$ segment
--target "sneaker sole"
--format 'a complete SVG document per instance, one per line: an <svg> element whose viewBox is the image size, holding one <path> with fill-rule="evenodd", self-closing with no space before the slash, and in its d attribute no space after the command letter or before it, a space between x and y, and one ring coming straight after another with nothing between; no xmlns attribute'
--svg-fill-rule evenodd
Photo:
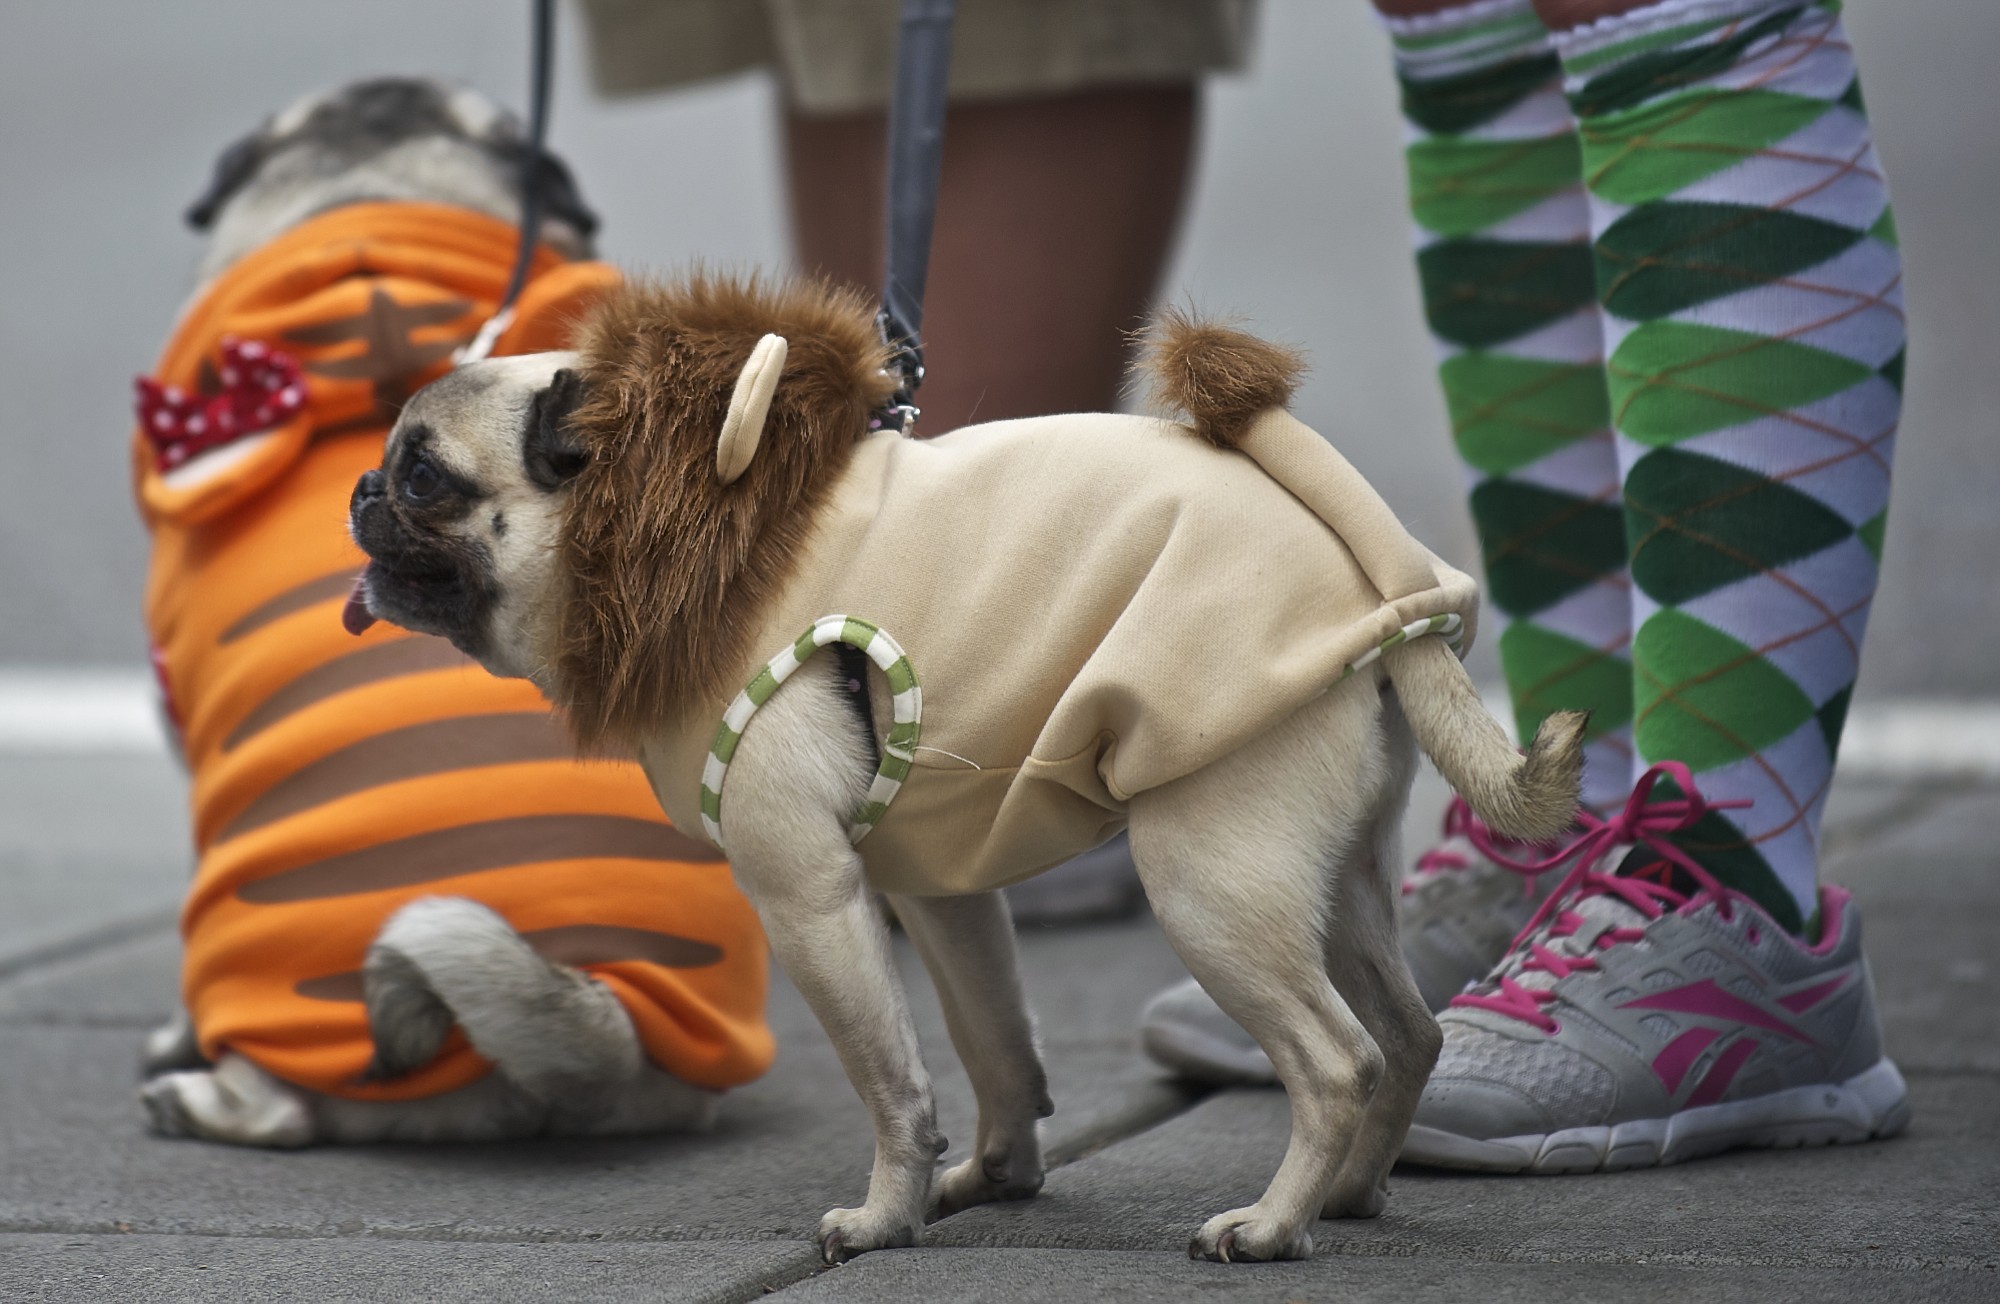
<svg viewBox="0 0 2000 1304"><path fill-rule="evenodd" d="M1887 1057L1864 1072L1839 1084L1793 1088L1745 1100L1691 1108L1664 1118L1483 1140L1413 1124L1401 1155L1401 1161L1443 1168L1510 1173L1556 1174L1609 1171L1669 1165L1738 1148L1765 1148L1856 1143L1894 1136L1906 1128L1911 1116L1904 1078Z"/></svg>

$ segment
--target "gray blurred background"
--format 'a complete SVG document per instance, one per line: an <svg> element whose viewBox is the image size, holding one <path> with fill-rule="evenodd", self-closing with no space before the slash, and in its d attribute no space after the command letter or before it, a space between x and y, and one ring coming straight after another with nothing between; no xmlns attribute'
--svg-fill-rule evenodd
<svg viewBox="0 0 2000 1304"><path fill-rule="evenodd" d="M525 80L526 0L356 0L275 5L248 0L10 0L0 11L0 391L7 403L0 425L0 667L138 668L144 655L138 605L146 550L127 484L128 379L149 366L190 283L198 239L178 221L220 149L274 108L318 86L385 71L445 75L519 105ZM1303 418L1335 439L1427 542L1463 566L1475 560L1410 261L1395 90L1384 41L1362 0L1266 0L1253 70L1211 84L1193 204L1163 293L1240 315L1264 332L1308 346L1317 368L1298 408ZM2000 120L2000 3L1995 0L1850 0L1848 12L1907 255L1913 343L1883 587L1874 615L1860 697L1999 695L2000 491L2000 276L2000 152L1992 143ZM663 97L607 103L591 95L575 16L565 12L552 138L605 220L604 256L629 267L672 265L695 256L727 264L777 264L787 254L771 86L744 77Z"/></svg>

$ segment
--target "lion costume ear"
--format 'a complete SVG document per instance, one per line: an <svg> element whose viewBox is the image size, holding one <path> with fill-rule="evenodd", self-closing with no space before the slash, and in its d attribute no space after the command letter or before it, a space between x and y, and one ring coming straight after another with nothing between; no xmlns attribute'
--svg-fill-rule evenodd
<svg viewBox="0 0 2000 1304"><path fill-rule="evenodd" d="M716 465L719 481L725 485L733 483L748 467L756 452L778 379L788 355L788 342L783 336L765 333L757 342L737 378L718 440Z"/></svg>

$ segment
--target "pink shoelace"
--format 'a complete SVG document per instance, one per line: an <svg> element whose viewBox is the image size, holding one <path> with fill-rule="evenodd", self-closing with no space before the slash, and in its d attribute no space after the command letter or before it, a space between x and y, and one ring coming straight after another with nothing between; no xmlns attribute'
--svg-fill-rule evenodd
<svg viewBox="0 0 2000 1304"><path fill-rule="evenodd" d="M1472 861L1467 854L1451 845L1455 841L1462 841L1496 865L1522 875L1524 895L1532 895L1534 882L1540 871L1526 867L1526 858L1540 847L1506 839L1495 833L1477 817L1463 798L1454 795L1446 808L1440 843L1421 853L1415 864L1418 876L1425 878L1443 873L1461 871L1471 867ZM1401 886L1402 895L1410 895L1420 889L1417 881L1405 880Z"/></svg>
<svg viewBox="0 0 2000 1304"><path fill-rule="evenodd" d="M1749 899L1722 885L1666 836L1693 826L1712 810L1747 807L1748 799L1708 803L1700 794L1685 764L1665 761L1650 768L1639 780L1621 812L1608 821L1581 811L1582 833L1545 860L1533 862L1505 859L1493 850L1480 848L1497 863L1524 875L1537 875L1574 859L1574 867L1515 938L1513 953L1528 952L1516 972L1544 971L1559 980L1575 972L1597 968L1595 954L1561 954L1544 943L1573 935L1588 922L1573 906L1592 896L1614 896L1653 922L1671 910L1690 909L1712 901L1723 920L1733 919L1735 901ZM1504 973L1489 992L1469 992L1452 998L1451 1006L1483 1009L1524 1021L1550 1035L1560 1026L1542 1007L1557 999L1552 989L1526 987ZM1644 846L1668 863L1685 871L1700 887L1692 896L1648 879L1600 873L1597 867L1615 847ZM1643 938L1643 927L1618 927L1601 932L1592 943L1595 952ZM1653 789L1662 778L1671 778L1685 796L1677 800L1652 800ZM1547 924L1543 939L1530 941Z"/></svg>

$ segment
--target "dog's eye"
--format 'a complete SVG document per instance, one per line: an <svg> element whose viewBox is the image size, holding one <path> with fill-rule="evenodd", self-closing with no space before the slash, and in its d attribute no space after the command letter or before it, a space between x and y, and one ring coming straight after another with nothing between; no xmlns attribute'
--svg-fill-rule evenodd
<svg viewBox="0 0 2000 1304"><path fill-rule="evenodd" d="M442 484L441 478L436 470L426 458L418 458L411 465L405 476L404 485L405 496L414 501L421 501L430 498Z"/></svg>

